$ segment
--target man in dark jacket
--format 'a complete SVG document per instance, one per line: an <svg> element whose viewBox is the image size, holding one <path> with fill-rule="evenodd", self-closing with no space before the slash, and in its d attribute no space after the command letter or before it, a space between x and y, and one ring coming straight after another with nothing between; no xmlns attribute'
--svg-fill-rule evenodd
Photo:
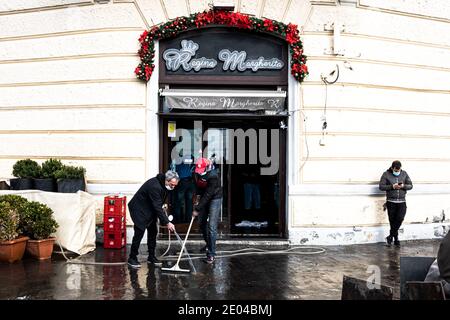
<svg viewBox="0 0 450 320"><path fill-rule="evenodd" d="M200 200L194 207L193 216L199 216L199 223L206 245L206 249L207 257L205 262L211 264L214 262L216 253L216 247L217 231L221 208L222 202L222 189L220 179L217 174L216 171L212 170L212 165L211 161L205 158L200 158L197 162L194 172L196 187L196 196L200 196Z"/></svg>
<svg viewBox="0 0 450 320"><path fill-rule="evenodd" d="M390 225L390 233L386 240L389 247L394 239L395 246L400 246L400 242L398 239L398 231L405 217L407 207L405 198L407 191L413 188L412 182L407 172L401 169L401 162L397 160L394 161L389 169L383 173L379 183L379 189L386 192L387 201L385 206L387 207Z"/></svg>
<svg viewBox="0 0 450 320"><path fill-rule="evenodd" d="M140 244L146 229L147 231L148 263L156 264L160 262L155 256L157 230L157 219L159 219L161 225L166 226L171 231L175 231L175 227L169 220L163 209L163 205L166 199L168 192L174 189L177 185L179 181L179 177L177 173L172 171L168 171L164 174L159 174L155 177L150 179L143 184L130 201L128 205L131 217L134 223L134 232L128 264L133 267L139 268L140 264L137 258Z"/></svg>
<svg viewBox="0 0 450 320"><path fill-rule="evenodd" d="M427 282L441 282L443 286L444 291L447 297L450 298L450 233L449 231L442 241L439 247L437 258L430 267L427 275L424 281Z"/></svg>
<svg viewBox="0 0 450 320"><path fill-rule="evenodd" d="M437 256L437 261L441 277L448 283L450 283L450 231L449 231L442 241L440 245L439 250ZM450 289L446 294L450 295Z"/></svg>

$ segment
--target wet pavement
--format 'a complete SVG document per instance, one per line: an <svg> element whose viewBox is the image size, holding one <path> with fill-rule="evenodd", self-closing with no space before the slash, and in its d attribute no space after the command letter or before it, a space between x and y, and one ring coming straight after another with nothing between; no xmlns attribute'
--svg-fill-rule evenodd
<svg viewBox="0 0 450 320"><path fill-rule="evenodd" d="M294 299L341 299L342 281L343 275L367 280L371 274L367 272L378 266L381 272L381 284L394 287L394 299L399 299L399 272L400 256L436 256L440 240L402 242L402 248L387 248L382 243L374 244L324 247L325 252L317 254L297 254L243 255L220 258L212 265L204 263L199 256L193 256L196 273L167 273L146 263L145 245L141 246L140 260L143 266L139 269L134 269L124 265L97 265L67 264L62 255L55 251L51 260L41 262L25 257L22 261L12 264L0 263L0 299L18 299L22 300L45 299L69 300L162 299L198 300L213 299L263 299L277 300ZM111 262L126 261L128 248L106 250L99 246L95 251L83 256L79 260L86 262ZM244 247L223 246L219 246L218 250L236 250ZM187 245L191 254L198 253L199 246ZM184 268L191 268L188 261L181 261L180 266ZM319 250L299 247L301 251L308 253ZM170 254L175 255L178 248L172 248ZM160 255L167 248L160 246ZM264 248L270 250L280 250L280 248Z"/></svg>

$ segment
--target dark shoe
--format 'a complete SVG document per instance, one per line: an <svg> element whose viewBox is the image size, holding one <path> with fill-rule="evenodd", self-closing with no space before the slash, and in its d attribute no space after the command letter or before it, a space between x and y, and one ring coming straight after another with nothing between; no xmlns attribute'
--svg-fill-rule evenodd
<svg viewBox="0 0 450 320"><path fill-rule="evenodd" d="M209 257L207 257L204 261L208 264L213 264L215 260L215 257L211 256Z"/></svg>
<svg viewBox="0 0 450 320"><path fill-rule="evenodd" d="M200 249L199 250L200 253L206 253L207 251L207 246L206 245Z"/></svg>
<svg viewBox="0 0 450 320"><path fill-rule="evenodd" d="M394 243L395 246L400 247L400 241L399 240L395 240Z"/></svg>
<svg viewBox="0 0 450 320"><path fill-rule="evenodd" d="M391 236L387 236L389 237L386 237L387 246L391 246L393 239L393 237Z"/></svg>
<svg viewBox="0 0 450 320"><path fill-rule="evenodd" d="M128 261L128 265L129 265L134 268L140 268L141 266L141 265L137 259L135 258L129 258Z"/></svg>
<svg viewBox="0 0 450 320"><path fill-rule="evenodd" d="M148 256L147 263L153 264L156 265L162 265L162 262L159 260L154 256Z"/></svg>

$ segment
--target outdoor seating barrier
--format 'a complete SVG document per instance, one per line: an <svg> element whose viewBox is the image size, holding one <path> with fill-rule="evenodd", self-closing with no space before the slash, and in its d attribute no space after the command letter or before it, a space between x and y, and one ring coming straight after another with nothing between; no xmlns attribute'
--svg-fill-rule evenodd
<svg viewBox="0 0 450 320"><path fill-rule="evenodd" d="M379 284L375 284L369 281L359 279L343 275L343 284L342 291L341 300L393 300L393 289L392 287Z"/></svg>

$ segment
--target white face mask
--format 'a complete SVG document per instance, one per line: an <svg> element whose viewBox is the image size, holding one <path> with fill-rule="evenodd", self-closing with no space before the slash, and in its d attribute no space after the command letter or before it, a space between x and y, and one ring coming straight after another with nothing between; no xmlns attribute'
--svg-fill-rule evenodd
<svg viewBox="0 0 450 320"><path fill-rule="evenodd" d="M170 185L165 185L166 189L170 191L174 190L174 187L168 186Z"/></svg>

